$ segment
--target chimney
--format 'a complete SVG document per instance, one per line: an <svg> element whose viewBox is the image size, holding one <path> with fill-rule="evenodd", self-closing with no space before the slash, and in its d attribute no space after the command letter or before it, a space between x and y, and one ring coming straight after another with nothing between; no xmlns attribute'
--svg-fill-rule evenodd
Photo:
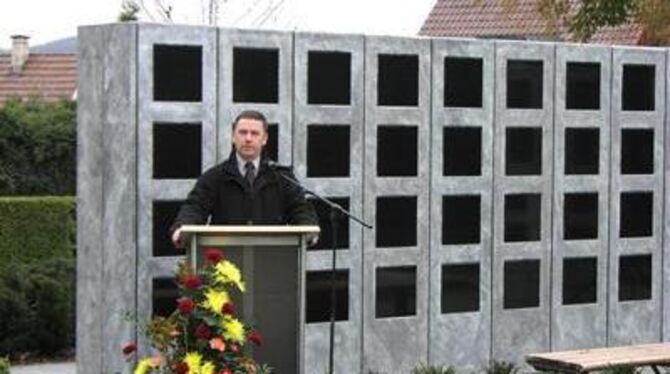
<svg viewBox="0 0 670 374"><path fill-rule="evenodd" d="M29 54L29 50L28 41L29 37L24 35L11 35L12 42L11 61L12 66L12 70L14 74L20 74L24 65L28 58Z"/></svg>

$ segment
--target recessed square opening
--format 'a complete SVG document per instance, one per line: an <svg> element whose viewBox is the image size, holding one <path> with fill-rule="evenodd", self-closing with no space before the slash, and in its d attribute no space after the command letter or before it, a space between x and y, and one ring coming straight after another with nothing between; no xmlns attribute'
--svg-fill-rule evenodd
<svg viewBox="0 0 670 374"><path fill-rule="evenodd" d="M481 195L454 195L452 196L443 196L442 207L442 244L446 245L455 244L475 244L480 243L481 217Z"/></svg>
<svg viewBox="0 0 670 374"><path fill-rule="evenodd" d="M655 110L655 65L633 64L623 64L623 70L622 107L624 111L651 111Z"/></svg>
<svg viewBox="0 0 670 374"><path fill-rule="evenodd" d="M563 274L562 305L584 304L595 303L597 300L597 258L565 258L563 261Z"/></svg>
<svg viewBox="0 0 670 374"><path fill-rule="evenodd" d="M418 94L419 86L418 82L419 70L419 57L416 55L402 55L380 54L378 58L377 100L377 105L382 106L418 106Z"/></svg>
<svg viewBox="0 0 670 374"><path fill-rule="evenodd" d="M566 175L597 175L599 172L599 154L600 150L599 133L599 128L565 128L565 161L564 170Z"/></svg>
<svg viewBox="0 0 670 374"><path fill-rule="evenodd" d="M202 152L202 128L201 124L155 123L153 126L153 178L158 179L183 179L196 178L201 174Z"/></svg>
<svg viewBox="0 0 670 374"><path fill-rule="evenodd" d="M514 261L508 261L504 263L504 294L503 309L512 309L539 307L540 293L540 260L516 260Z"/></svg>
<svg viewBox="0 0 670 374"><path fill-rule="evenodd" d="M542 128L520 127L508 127L506 130L506 162L505 167L506 175L514 176L517 175L542 175Z"/></svg>
<svg viewBox="0 0 670 374"><path fill-rule="evenodd" d="M654 129L621 129L621 174L654 174Z"/></svg>
<svg viewBox="0 0 670 374"><path fill-rule="evenodd" d="M441 314L451 313L474 312L479 311L480 307L480 266L476 263L471 264L446 264L442 266Z"/></svg>
<svg viewBox="0 0 670 374"><path fill-rule="evenodd" d="M509 194L505 196L504 209L505 214L504 229L504 242L538 241L541 241L541 194Z"/></svg>
<svg viewBox="0 0 670 374"><path fill-rule="evenodd" d="M168 317L176 308L177 304L177 300L179 297L179 293L177 285L175 282L174 278L154 278L152 281L152 315L157 316Z"/></svg>
<svg viewBox="0 0 670 374"><path fill-rule="evenodd" d="M564 240L598 239L598 193L565 193L564 199L563 236Z"/></svg>
<svg viewBox="0 0 670 374"><path fill-rule="evenodd" d="M417 126L387 126L379 125L377 131L377 174L381 177L406 177L417 176L418 138L418 130Z"/></svg>
<svg viewBox="0 0 670 374"><path fill-rule="evenodd" d="M507 96L506 101L508 109L541 109L543 105L543 61L539 60L507 60Z"/></svg>
<svg viewBox="0 0 670 374"><path fill-rule="evenodd" d="M631 255L629 256L621 256L619 259L619 301L646 300L652 299L652 255Z"/></svg>
<svg viewBox="0 0 670 374"><path fill-rule="evenodd" d="M417 196L379 196L376 201L376 247L393 247L416 246L417 242Z"/></svg>
<svg viewBox="0 0 670 374"><path fill-rule="evenodd" d="M271 122L268 126L268 140L263 150L263 157L269 158L269 159L274 161L278 161L278 157L279 149L278 151L279 137L279 128L278 124L272 124Z"/></svg>
<svg viewBox="0 0 670 374"><path fill-rule="evenodd" d="M157 44L153 46L153 97L154 101L171 101L194 102L202 101L202 46L164 45Z"/></svg>
<svg viewBox="0 0 670 374"><path fill-rule="evenodd" d="M316 199L310 199L310 201L313 205L317 214L319 221L319 226L321 230L319 241L315 246L308 248L308 250L317 250L332 249L332 228L330 216L331 212L330 207L320 200ZM340 215L338 222L337 243L337 249L349 249L349 237L350 223L349 219ZM343 207L345 210L349 210L349 197L328 197L329 199Z"/></svg>
<svg viewBox="0 0 670 374"><path fill-rule="evenodd" d="M348 177L350 174L350 126L346 125L309 125L307 135L307 177Z"/></svg>
<svg viewBox="0 0 670 374"><path fill-rule="evenodd" d="M308 271L306 274L306 323L313 323L326 322L330 321L331 303L331 271ZM349 319L349 270L336 270L334 287L336 296L335 317L335 321L345 321Z"/></svg>
<svg viewBox="0 0 670 374"><path fill-rule="evenodd" d="M416 266L399 266L395 267L376 268L376 291L375 314L375 318L384 318L408 316L416 315Z"/></svg>
<svg viewBox="0 0 670 374"><path fill-rule="evenodd" d="M176 248L173 244L170 238L170 234L169 230L175 219L183 201L153 201L152 208L152 230L153 256L159 257L164 256L180 256L185 254L185 250Z"/></svg>
<svg viewBox="0 0 670 374"><path fill-rule="evenodd" d="M308 69L307 94L308 104L323 105L350 105L351 101L351 53L347 52L327 51L310 51L308 54Z"/></svg>
<svg viewBox="0 0 670 374"><path fill-rule="evenodd" d="M565 96L566 109L581 110L596 110L600 109L600 96L601 92L600 81L601 70L600 63L574 62L568 62L566 65L566 98Z"/></svg>
<svg viewBox="0 0 670 374"><path fill-rule="evenodd" d="M233 102L270 103L278 103L278 91L279 81L278 77L279 61L279 53L278 49L268 49L235 47L233 50Z"/></svg>
<svg viewBox="0 0 670 374"><path fill-rule="evenodd" d="M443 129L443 176L477 176L481 175L482 131L480 127L453 127L445 126Z"/></svg>
<svg viewBox="0 0 670 374"><path fill-rule="evenodd" d="M445 57L444 62L444 107L461 107L482 108L483 77L483 60L480 58L456 57Z"/></svg>
<svg viewBox="0 0 670 374"><path fill-rule="evenodd" d="M652 236L653 230L653 192L622 192L620 198L620 238L641 237L648 237Z"/></svg>

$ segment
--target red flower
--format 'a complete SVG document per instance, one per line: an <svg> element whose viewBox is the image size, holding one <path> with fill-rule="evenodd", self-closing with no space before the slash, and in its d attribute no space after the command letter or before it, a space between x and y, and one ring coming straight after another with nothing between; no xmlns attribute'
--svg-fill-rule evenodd
<svg viewBox="0 0 670 374"><path fill-rule="evenodd" d="M210 338L211 336L211 331L209 327L205 324L200 324L196 329L194 334L196 338L206 340Z"/></svg>
<svg viewBox="0 0 670 374"><path fill-rule="evenodd" d="M204 251L204 255L207 260L213 264L216 264L222 260L223 260L224 256L223 252L221 250L214 248L209 248Z"/></svg>
<svg viewBox="0 0 670 374"><path fill-rule="evenodd" d="M195 306L194 302L189 298L183 297L177 300L178 305L178 309L181 313L186 315L192 313L195 307Z"/></svg>
<svg viewBox="0 0 670 374"><path fill-rule="evenodd" d="M202 281L200 277L197 275L191 274L187 274L189 275L184 276L183 281L184 286L188 289L198 289L202 285Z"/></svg>
<svg viewBox="0 0 670 374"><path fill-rule="evenodd" d="M231 370L227 368L221 370L217 373L220 374L233 374Z"/></svg>
<svg viewBox="0 0 670 374"><path fill-rule="evenodd" d="M233 315L235 314L235 309L233 304L229 302L226 302L222 307L222 311L221 309L222 314Z"/></svg>
<svg viewBox="0 0 670 374"><path fill-rule="evenodd" d="M259 332L254 330L255 331L251 331L248 335L248 339L253 343L258 346L262 346L263 344L263 339L260 333Z"/></svg>
<svg viewBox="0 0 670 374"><path fill-rule="evenodd" d="M122 349L123 354L125 355L129 355L133 353L137 350L137 346L136 344L131 342L131 343L126 344Z"/></svg>
<svg viewBox="0 0 670 374"><path fill-rule="evenodd" d="M231 344L230 347L230 351L233 353L238 353L239 349L239 347L235 344Z"/></svg>
<svg viewBox="0 0 670 374"><path fill-rule="evenodd" d="M189 366L185 362L181 362L176 365L175 370L177 374L187 374L189 371Z"/></svg>

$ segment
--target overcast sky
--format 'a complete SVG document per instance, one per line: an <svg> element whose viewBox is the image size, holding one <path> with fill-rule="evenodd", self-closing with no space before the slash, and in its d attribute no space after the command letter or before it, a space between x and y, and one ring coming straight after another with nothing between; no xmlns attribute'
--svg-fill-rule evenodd
<svg viewBox="0 0 670 374"><path fill-rule="evenodd" d="M227 0L222 2L218 25L233 27L358 33L392 35L416 35L423 22L436 0ZM50 41L76 35L77 25L84 25L115 22L121 8L121 0L0 0L0 49L8 49L11 45L10 35L21 34L30 36L30 45L38 45ZM173 22L178 23L203 24L202 4L207 0L158 0L172 5ZM156 0L144 0L151 11ZM142 20L152 21L151 16L143 15ZM161 22L160 17L153 15L153 21Z"/></svg>

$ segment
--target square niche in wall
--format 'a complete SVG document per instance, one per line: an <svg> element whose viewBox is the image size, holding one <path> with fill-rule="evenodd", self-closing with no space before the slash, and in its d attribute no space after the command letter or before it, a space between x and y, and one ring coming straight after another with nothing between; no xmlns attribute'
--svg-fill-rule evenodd
<svg viewBox="0 0 670 374"><path fill-rule="evenodd" d="M652 299L652 255L633 255L621 256L619 259L619 301L648 300Z"/></svg>
<svg viewBox="0 0 670 374"><path fill-rule="evenodd" d="M511 176L536 175L542 175L542 128L530 127L506 127L505 148L505 174Z"/></svg>
<svg viewBox="0 0 670 374"><path fill-rule="evenodd" d="M235 47L233 50L233 102L270 103L278 103L279 71L279 49L249 48Z"/></svg>
<svg viewBox="0 0 670 374"><path fill-rule="evenodd" d="M483 58L457 57L445 57L444 62L444 107L481 108L482 104L483 80Z"/></svg>
<svg viewBox="0 0 670 374"><path fill-rule="evenodd" d="M565 157L564 171L566 175L597 175L599 172L600 132L598 128L565 128L565 145L564 149Z"/></svg>
<svg viewBox="0 0 670 374"><path fill-rule="evenodd" d="M563 240L598 239L598 193L567 193L564 195Z"/></svg>
<svg viewBox="0 0 670 374"><path fill-rule="evenodd" d="M477 262L470 264L446 264L442 266L441 314L453 313L474 312L479 311L480 307L480 266Z"/></svg>
<svg viewBox="0 0 670 374"><path fill-rule="evenodd" d="M595 303L597 300L597 277L598 273L597 264L597 258L563 258L563 270L562 305L584 304Z"/></svg>
<svg viewBox="0 0 670 374"><path fill-rule="evenodd" d="M375 308L375 318L385 318L409 316L416 315L416 276L417 270L416 266L398 266L394 267L381 267L376 269Z"/></svg>
<svg viewBox="0 0 670 374"><path fill-rule="evenodd" d="M566 109L573 110L596 110L600 109L601 84L600 78L601 74L601 68L600 63L584 62L567 62L566 67L566 95L565 99Z"/></svg>
<svg viewBox="0 0 670 374"><path fill-rule="evenodd" d="M307 128L307 177L348 177L350 174L350 125L310 125Z"/></svg>
<svg viewBox="0 0 670 374"><path fill-rule="evenodd" d="M381 177L413 177L417 176L418 142L418 126L391 126L379 125L377 129L377 175Z"/></svg>
<svg viewBox="0 0 670 374"><path fill-rule="evenodd" d="M168 101L199 102L202 98L202 46L178 45L167 45L157 44L153 46L153 101Z"/></svg>
<svg viewBox="0 0 670 374"><path fill-rule="evenodd" d="M481 219L481 195L451 195L442 197L442 244L447 245L470 244L475 244L480 243Z"/></svg>
<svg viewBox="0 0 670 374"><path fill-rule="evenodd" d="M153 246L152 250L153 256L159 257L164 256L181 256L185 254L184 248L177 249L172 243L169 230L178 213L183 201L161 201L159 200L152 203L152 240Z"/></svg>
<svg viewBox="0 0 670 374"><path fill-rule="evenodd" d="M620 228L619 235L621 238L642 237L651 237L653 232L653 192L622 192L620 196Z"/></svg>
<svg viewBox="0 0 670 374"><path fill-rule="evenodd" d="M536 241L541 241L541 224L542 220L541 213L541 194L537 193L526 193L524 194L511 194L505 195L504 206L504 242L511 242Z"/></svg>
<svg viewBox="0 0 670 374"><path fill-rule="evenodd" d="M331 300L331 271L306 271L306 299L305 303L306 317L306 323L330 322ZM335 318L336 321L345 321L349 319L349 270L345 269L335 271L335 291L336 295Z"/></svg>
<svg viewBox="0 0 670 374"><path fill-rule="evenodd" d="M509 309L540 307L540 260L514 260L504 262L504 284L503 309Z"/></svg>
<svg viewBox="0 0 670 374"><path fill-rule="evenodd" d="M174 278L170 277L171 278L154 278L152 281L152 316L158 316L167 317L174 312L177 306L177 300L179 297L179 290Z"/></svg>
<svg viewBox="0 0 670 374"><path fill-rule="evenodd" d="M654 129L621 129L621 174L654 174Z"/></svg>
<svg viewBox="0 0 670 374"><path fill-rule="evenodd" d="M376 247L404 247L417 245L417 196L378 196L376 202Z"/></svg>
<svg viewBox="0 0 670 374"><path fill-rule="evenodd" d="M377 98L377 105L382 106L417 106L419 86L418 80L419 74L419 55L390 54L378 54L378 61Z"/></svg>
<svg viewBox="0 0 670 374"><path fill-rule="evenodd" d="M351 52L329 51L308 51L307 104L322 105L351 105Z"/></svg>
<svg viewBox="0 0 670 374"><path fill-rule="evenodd" d="M262 151L264 156L274 161L278 161L278 157L279 149L278 151L279 143L279 125L275 123L268 123L268 140L265 146Z"/></svg>
<svg viewBox="0 0 670 374"><path fill-rule="evenodd" d="M507 61L507 94L506 101L508 109L541 109L543 105L543 60L513 60L511 59Z"/></svg>
<svg viewBox="0 0 670 374"><path fill-rule="evenodd" d="M461 127L445 126L443 129L443 176L480 176L482 172L482 131L481 127Z"/></svg>
<svg viewBox="0 0 670 374"><path fill-rule="evenodd" d="M197 178L201 173L202 151L202 124L156 123L153 126L153 178L158 179L184 179Z"/></svg>
<svg viewBox="0 0 670 374"><path fill-rule="evenodd" d="M317 250L332 250L332 228L330 216L331 212L330 207L318 199L313 198L309 200L313 204L319 220L319 226L321 230L318 243L312 247L308 247L308 251ZM349 242L350 220L340 214L338 222L337 239L337 249L349 249ZM350 206L348 197L328 197L329 199L343 207L345 210L349 210Z"/></svg>
<svg viewBox="0 0 670 374"><path fill-rule="evenodd" d="M623 64L622 91L622 109L625 111L651 111L655 110L655 65L635 64Z"/></svg>

